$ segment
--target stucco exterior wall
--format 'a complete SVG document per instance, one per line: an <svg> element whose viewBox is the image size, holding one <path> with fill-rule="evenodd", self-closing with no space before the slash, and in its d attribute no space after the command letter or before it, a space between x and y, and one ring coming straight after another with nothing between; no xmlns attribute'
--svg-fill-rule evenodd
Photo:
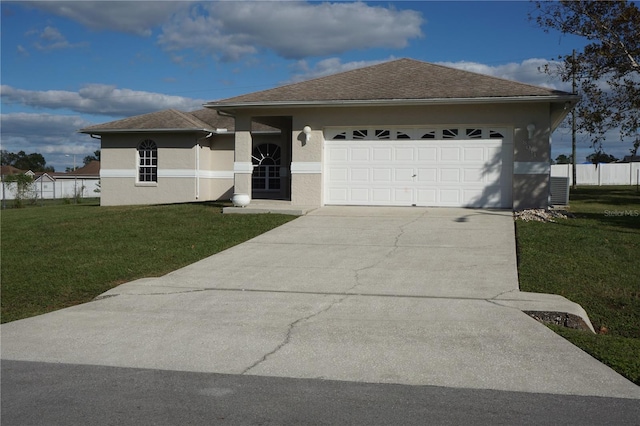
<svg viewBox="0 0 640 426"><path fill-rule="evenodd" d="M233 187L233 152L234 144L233 135L215 135L209 139L203 139L201 134L112 134L103 135L101 145L101 205L121 205L169 203L213 200L229 198ZM146 139L154 140L158 148L158 178L156 183L147 182L139 183L137 177L137 148L139 143Z"/></svg>
<svg viewBox="0 0 640 426"><path fill-rule="evenodd" d="M551 130L549 103L509 103L491 105L479 104L385 107L349 107L242 110L242 116L246 118L253 116L292 116L292 202L307 205L322 205L323 183L322 175L323 153L323 130L328 127L387 126L492 126L511 129L513 142L513 164L502 164L513 173L513 208L546 207L548 202L550 146L549 141ZM302 131L305 126L311 126L312 133L308 144ZM528 129L532 124L534 128L530 138Z"/></svg>

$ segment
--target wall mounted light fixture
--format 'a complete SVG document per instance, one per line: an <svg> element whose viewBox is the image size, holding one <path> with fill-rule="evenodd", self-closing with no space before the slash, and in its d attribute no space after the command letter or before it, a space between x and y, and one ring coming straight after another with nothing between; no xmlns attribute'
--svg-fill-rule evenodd
<svg viewBox="0 0 640 426"><path fill-rule="evenodd" d="M312 130L310 126L304 126L303 131L303 132L305 136L305 144L309 142L310 140Z"/></svg>
<svg viewBox="0 0 640 426"><path fill-rule="evenodd" d="M527 124L528 138L530 140L533 138L534 134L534 132L536 128L535 124L532 123L528 125Z"/></svg>

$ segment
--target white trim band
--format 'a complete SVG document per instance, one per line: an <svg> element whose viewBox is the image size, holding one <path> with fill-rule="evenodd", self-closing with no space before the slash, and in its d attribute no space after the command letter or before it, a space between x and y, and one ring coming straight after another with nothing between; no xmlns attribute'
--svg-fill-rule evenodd
<svg viewBox="0 0 640 426"><path fill-rule="evenodd" d="M234 170L233 168L234 173L245 173L252 174L253 172L253 164L250 162L234 162Z"/></svg>
<svg viewBox="0 0 640 426"><path fill-rule="evenodd" d="M291 174L322 174L322 162L291 162Z"/></svg>
<svg viewBox="0 0 640 426"><path fill-rule="evenodd" d="M234 172L232 171L206 171L200 170L199 176L200 178L209 179L234 179Z"/></svg>
<svg viewBox="0 0 640 426"><path fill-rule="evenodd" d="M550 164L547 162L513 162L513 174L550 174Z"/></svg>
<svg viewBox="0 0 640 426"><path fill-rule="evenodd" d="M157 172L158 178L196 178L196 171L188 169L158 169Z"/></svg>
<svg viewBox="0 0 640 426"><path fill-rule="evenodd" d="M190 169L158 169L158 178L194 178L198 177L206 179L234 179L234 171L222 171L202 170L198 171ZM137 178L137 171L134 169L102 169L100 172L100 178Z"/></svg>

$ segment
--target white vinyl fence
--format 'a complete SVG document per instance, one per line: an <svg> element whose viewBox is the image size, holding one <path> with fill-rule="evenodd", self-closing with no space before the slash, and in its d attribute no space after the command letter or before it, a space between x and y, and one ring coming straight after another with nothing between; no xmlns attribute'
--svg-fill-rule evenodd
<svg viewBox="0 0 640 426"><path fill-rule="evenodd" d="M58 179L54 181L37 181L31 184L30 188L25 195L25 199L62 199L67 198L72 199L76 193L82 198L91 198L100 197L100 192L93 192L100 189L99 185L100 180L95 178L89 179L78 178L77 181L73 179ZM16 184L11 182L2 182L2 192L0 195L4 200L11 200L15 199L16 193Z"/></svg>
<svg viewBox="0 0 640 426"><path fill-rule="evenodd" d="M577 185L635 185L640 184L640 163L636 162L634 163L612 163L595 165L591 164L578 164L576 167L576 175ZM568 177L572 186L573 175L572 170L572 165L569 164L551 165L551 177Z"/></svg>

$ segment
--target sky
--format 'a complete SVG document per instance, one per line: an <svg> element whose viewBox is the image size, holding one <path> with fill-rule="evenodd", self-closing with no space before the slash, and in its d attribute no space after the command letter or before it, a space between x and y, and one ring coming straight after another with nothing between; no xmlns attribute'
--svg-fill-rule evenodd
<svg viewBox="0 0 640 426"><path fill-rule="evenodd" d="M389 1L355 2L261 1L155 1L1 1L0 132L2 149L12 152L39 152L56 171L63 171L99 148L99 141L76 131L87 126L169 108L192 112L204 103L399 58L411 58L570 92L571 86L538 71L545 64L584 46L586 40L553 32L546 33L527 18L536 5L527 1ZM552 157L571 152L571 131L563 126L553 134ZM621 158L632 147L614 135L605 152ZM578 137L578 161L593 152L586 137Z"/></svg>

